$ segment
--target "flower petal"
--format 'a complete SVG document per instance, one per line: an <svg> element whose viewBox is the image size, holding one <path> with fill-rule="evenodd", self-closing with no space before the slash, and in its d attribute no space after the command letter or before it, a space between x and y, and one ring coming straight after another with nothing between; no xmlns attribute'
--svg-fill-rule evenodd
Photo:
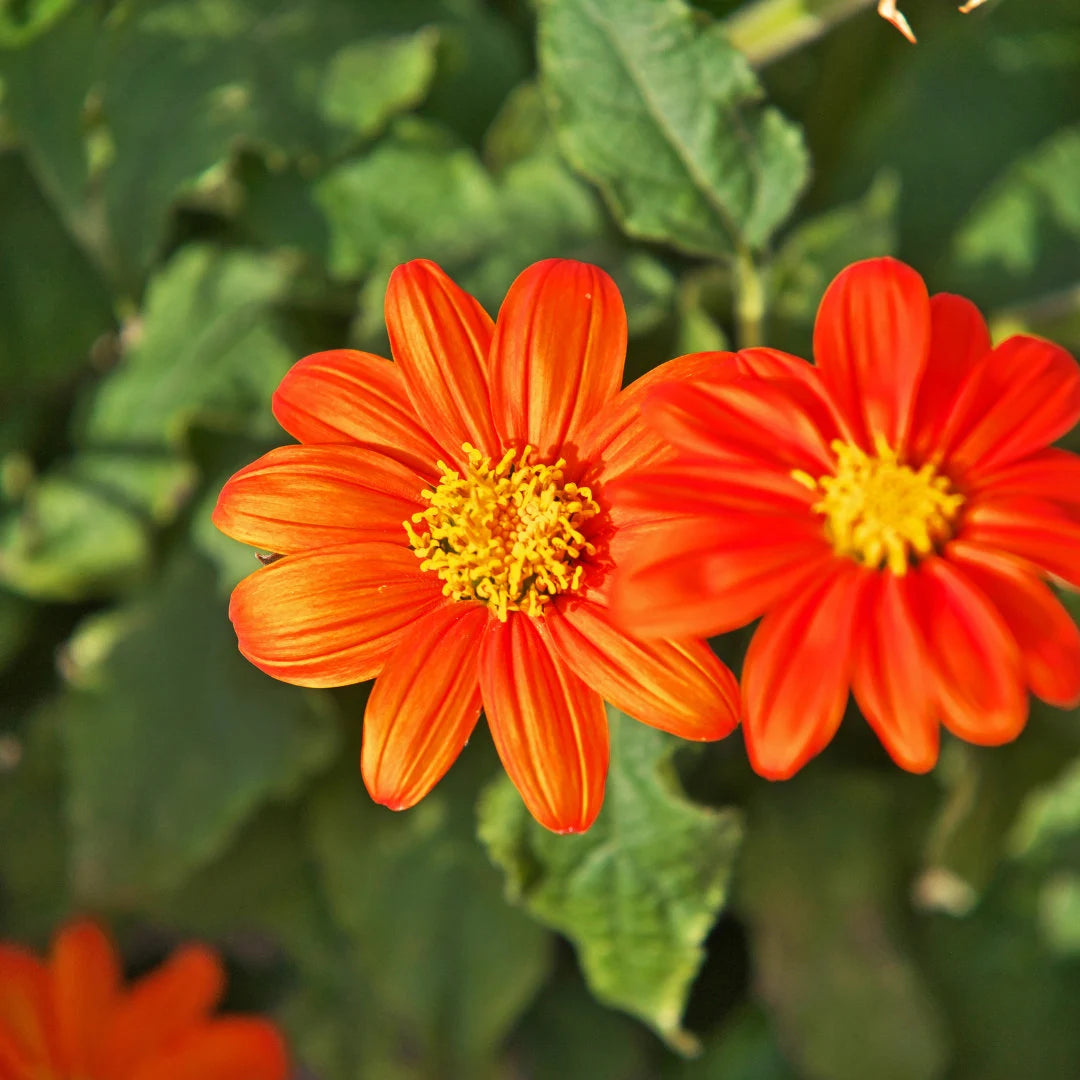
<svg viewBox="0 0 1080 1080"><path fill-rule="evenodd" d="M390 278L385 299L386 322L393 354L402 372L408 395L422 424L452 460L465 461L461 448L466 441L491 456L500 450L492 419L487 366L493 326L490 317L473 297L454 283L437 264L426 260L414 260L397 267Z"/></svg>
<svg viewBox="0 0 1080 1080"><path fill-rule="evenodd" d="M942 436L942 446L951 470L990 471L1046 447L1069 430L1080 420L1080 367L1066 350L1040 339L1016 335L997 347L972 368L959 390Z"/></svg>
<svg viewBox="0 0 1080 1080"><path fill-rule="evenodd" d="M968 374L991 349L991 339L984 319L976 306L970 301L960 296L942 293L930 298L931 328L930 348L925 372L920 384L911 431L912 459L922 461L931 456L938 445L958 391Z"/></svg>
<svg viewBox="0 0 1080 1080"><path fill-rule="evenodd" d="M679 357L656 367L621 391L582 428L578 439L580 456L594 470L588 474L589 483L603 484L623 475L632 474L673 455L669 442L642 420L641 406L653 389L666 383L713 375L730 365L734 375L734 354L722 352L700 352Z"/></svg>
<svg viewBox="0 0 1080 1080"><path fill-rule="evenodd" d="M436 463L443 452L422 426L406 392L403 376L397 365L384 358L352 350L335 350L309 355L292 366L273 396L273 414L287 432L304 444L353 444L383 453L413 469L426 479L437 476Z"/></svg>
<svg viewBox="0 0 1080 1080"><path fill-rule="evenodd" d="M284 1040L273 1025L260 1019L244 1017L229 1017L214 1020L202 1025L170 1047L139 1066L132 1075L131 1080L287 1080L289 1068Z"/></svg>
<svg viewBox="0 0 1080 1080"><path fill-rule="evenodd" d="M496 423L506 445L533 445L542 459L561 455L564 444L575 442L589 421L615 397L621 383L627 340L626 318L620 293L607 273L589 264L563 259L549 259L530 266L513 282L499 311L491 353L492 403Z"/></svg>
<svg viewBox="0 0 1080 1080"><path fill-rule="evenodd" d="M550 650L529 618L512 613L507 622L490 621L480 648L480 678L484 707L497 751L509 775L535 819L546 828L559 833L582 832L592 824L602 804L609 757L608 729L603 701Z"/></svg>
<svg viewBox="0 0 1080 1080"><path fill-rule="evenodd" d="M929 645L936 695L946 727L961 738L980 745L997 745L1015 739L1026 722L1028 706L1017 644L995 606L960 567L943 558L928 558L920 566L930 583L921 615L923 634Z"/></svg>
<svg viewBox="0 0 1080 1080"><path fill-rule="evenodd" d="M122 976L116 951L111 941L97 924L87 920L69 924L59 931L54 940L49 963L54 1014L56 1018L58 1046L62 1069L70 1076L83 1076L89 1074L100 1037L118 1000Z"/></svg>
<svg viewBox="0 0 1080 1080"><path fill-rule="evenodd" d="M868 579L862 617L858 623L851 685L861 711L895 762L912 773L925 773L934 767L938 757L940 736L933 682L928 669L930 663L918 616L925 583L918 566L902 576L882 571Z"/></svg>
<svg viewBox="0 0 1080 1080"><path fill-rule="evenodd" d="M340 686L375 677L412 622L445 602L437 575L420 569L420 562L409 547L380 543L366 543L285 557L247 576L233 591L229 613L235 628L241 653L263 671L282 681L305 686Z"/></svg>
<svg viewBox="0 0 1080 1080"><path fill-rule="evenodd" d="M974 494L983 495L991 500L1004 496L1034 497L1060 503L1072 508L1080 508L1080 455L1051 447L988 472L980 472L968 489Z"/></svg>
<svg viewBox="0 0 1080 1080"><path fill-rule="evenodd" d="M477 665L477 646L489 616L485 606L457 603L435 610L416 622L389 658L372 691L365 713L361 765L363 778L372 799L395 810L409 808L425 796L445 774L469 738L482 710Z"/></svg>
<svg viewBox="0 0 1080 1080"><path fill-rule="evenodd" d="M837 562L815 588L803 590L788 603L766 613L749 646L743 670L744 733L751 764L757 773L770 779L787 779L828 744L840 724L848 696L852 669L853 637L861 596L872 573L849 561Z"/></svg>
<svg viewBox="0 0 1080 1080"><path fill-rule="evenodd" d="M821 396L800 379L763 379L751 376L723 379L705 379L665 384L652 391L643 407L644 420L685 454L717 458L748 459L784 470L801 469L817 476L832 469L835 457L829 446L837 434L836 426Z"/></svg>
<svg viewBox="0 0 1080 1080"><path fill-rule="evenodd" d="M119 1002L103 1032L98 1049L98 1063L92 1075L125 1078L148 1057L160 1051L172 1041L204 1022L221 997L225 984L225 972L217 954L203 946L190 945L177 950L163 965L139 980Z"/></svg>
<svg viewBox="0 0 1080 1080"><path fill-rule="evenodd" d="M635 719L687 739L706 741L723 738L738 725L740 701L737 680L702 641L657 640L646 642L627 635L613 625L609 614L601 605L587 601L553 605L539 625L542 636L551 642L557 655L601 697Z"/></svg>
<svg viewBox="0 0 1080 1080"><path fill-rule="evenodd" d="M1007 624L1020 649L1026 682L1037 696L1048 703L1064 708L1075 708L1080 702L1080 630L1049 587L1010 558L961 542L950 544L949 557L962 565L966 575L980 591L986 595Z"/></svg>
<svg viewBox="0 0 1080 1080"><path fill-rule="evenodd" d="M427 505L419 497L426 484L412 469L378 452L351 446L299 446L278 447L232 476L222 490L212 517L215 525L227 535L251 546L283 554L367 541L402 542L406 536L402 523Z"/></svg>
<svg viewBox="0 0 1080 1080"><path fill-rule="evenodd" d="M619 625L640 636L675 638L709 636L744 626L827 568L836 559L817 521L777 515L734 515L653 522L622 530L611 542L616 568L612 595L613 613Z"/></svg>
<svg viewBox="0 0 1080 1080"><path fill-rule="evenodd" d="M1080 589L1080 520L1065 506L1050 500L1016 495L974 499L964 518L960 538L980 547L999 550L1020 557Z"/></svg>
<svg viewBox="0 0 1080 1080"><path fill-rule="evenodd" d="M56 1065L53 1047L53 1027L47 968L39 959L21 948L0 944L0 1063L8 1067L16 1078L48 1076Z"/></svg>
<svg viewBox="0 0 1080 1080"><path fill-rule="evenodd" d="M876 435L883 435L894 448L905 445L919 384L925 370L930 342L931 323L929 298L922 278L910 267L890 257L856 262L838 275L827 289L818 313L814 331L814 358L836 403L869 447Z"/></svg>

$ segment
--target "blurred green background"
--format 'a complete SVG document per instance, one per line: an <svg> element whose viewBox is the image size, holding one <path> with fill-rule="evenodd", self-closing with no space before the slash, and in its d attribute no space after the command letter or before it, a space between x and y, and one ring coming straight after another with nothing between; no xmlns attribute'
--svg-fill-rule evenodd
<svg viewBox="0 0 1080 1080"><path fill-rule="evenodd" d="M512 278L531 261L556 254L598 262L615 276L629 308L631 375L679 353L764 340L807 356L814 311L829 278L852 259L894 252L918 267L934 290L961 291L981 304L999 335L1023 329L1080 349L1080 6L1073 0L994 0L965 18L946 0L902 4L921 41L912 48L862 0L701 0L265 0L0 0L0 935L40 947L68 913L97 912L117 931L132 972L153 963L178 940L197 935L222 949L232 972L229 1007L269 1011L286 1027L301 1076L335 1080L1065 1080L1080 1074L1080 735L1077 717L1038 706L1018 743L991 751L948 741L933 775L913 778L891 765L854 709L836 742L794 781L772 785L751 775L739 737L694 748L613 715L613 766L603 815L585 837L556 838L531 825L481 731L436 793L402 816L370 804L358 773L364 686L316 693L276 684L240 659L226 615L229 588L256 565L250 551L216 534L207 517L224 478L284 437L270 416L269 395L292 361L311 351L348 345L386 353L381 301L389 270L408 257L434 258L494 311ZM736 633L715 645L737 668L747 637Z"/></svg>

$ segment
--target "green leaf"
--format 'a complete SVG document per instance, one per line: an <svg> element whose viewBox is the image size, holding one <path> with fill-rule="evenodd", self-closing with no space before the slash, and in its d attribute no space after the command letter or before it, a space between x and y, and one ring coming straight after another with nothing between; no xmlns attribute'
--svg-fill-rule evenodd
<svg viewBox="0 0 1080 1080"><path fill-rule="evenodd" d="M900 825L911 813L889 787L870 775L813 773L762 791L751 807L739 885L739 906L748 924L758 990L797 1069L818 1080L928 1080L942 1076L948 1063L947 1032L935 1002L903 944L901 910L905 889L902 874L904 837Z"/></svg>
<svg viewBox="0 0 1080 1080"><path fill-rule="evenodd" d="M1011 166L1000 180L977 202L955 237L955 258L962 267L990 266L1013 276L1025 276L1035 269L1047 241L1047 232L1057 231L1073 245L1080 241L1080 128L1070 127L1061 130Z"/></svg>
<svg viewBox="0 0 1080 1080"><path fill-rule="evenodd" d="M0 377L5 389L5 411L25 408L35 394L56 387L88 367L88 356L95 339L113 327L111 300L102 280L56 216L19 154L0 152L0 233L5 238L0 250ZM62 317L58 317L58 297L62 299Z"/></svg>
<svg viewBox="0 0 1080 1080"><path fill-rule="evenodd" d="M759 105L761 90L750 68L716 24L707 24L680 0L543 0L540 11L540 63L561 146L574 167L600 187L623 228L632 236L668 243L689 253L718 256L746 248L761 249L792 208L807 179L807 156L799 130L775 109Z"/></svg>
<svg viewBox="0 0 1080 1080"><path fill-rule="evenodd" d="M285 796L331 759L338 742L329 697L278 684L242 660L208 566L187 554L173 563L159 583L125 608L86 620L64 653L66 672L75 686L65 702L64 730L71 780L69 804L76 888L83 901L128 905L176 885L219 853L253 812L268 799Z"/></svg>
<svg viewBox="0 0 1080 1080"><path fill-rule="evenodd" d="M696 1040L679 1025L690 987L704 957L703 943L726 899L729 878L741 835L740 816L733 810L713 810L691 803L680 790L670 758L678 741L609 709L612 747L605 805L588 833L573 837L554 836L533 821L509 781L499 781L486 792L481 808L480 834L494 860L506 871L509 894L540 920L573 940L588 984L598 999L643 1019L679 1052L692 1051Z"/></svg>
<svg viewBox="0 0 1080 1080"><path fill-rule="evenodd" d="M331 121L343 127L352 129L366 139L378 134L392 116L416 105L424 98L436 71L436 50L439 39L438 31L429 27L410 35L386 39L368 39L343 48L334 57L327 74L321 101L322 113Z"/></svg>
<svg viewBox="0 0 1080 1080"><path fill-rule="evenodd" d="M416 1047L429 1076L483 1076L498 1045L536 991L548 968L549 936L504 901L497 872L486 861L473 836L468 764L476 763L476 746L469 748L470 762L460 760L438 789L405 814L395 815L371 803L354 765L320 787L312 799L311 834L333 913L352 938L357 955L375 993L395 1025Z"/></svg>
<svg viewBox="0 0 1080 1080"><path fill-rule="evenodd" d="M181 447L189 427L196 422L230 430L241 429L269 433L277 431L268 407L270 395L295 358L278 333L272 307L284 298L291 275L288 260L188 245L151 282L143 315L129 327L126 335L132 343L119 365L102 384L90 408L81 435L82 446L157 452Z"/></svg>
<svg viewBox="0 0 1080 1080"><path fill-rule="evenodd" d="M8 1L0 9L0 46L16 46L24 44L48 29L50 25L72 6L75 0L26 0L22 4Z"/></svg>
<svg viewBox="0 0 1080 1080"><path fill-rule="evenodd" d="M57 727L58 710L52 701L32 712L18 733L5 734L0 775L0 902L0 924L5 934L44 944L68 909L67 836L61 808L64 778Z"/></svg>
<svg viewBox="0 0 1080 1080"><path fill-rule="evenodd" d="M66 601L105 596L136 582L145 571L151 555L150 537L144 520L112 492L97 486L92 479L79 477L68 466L59 467L29 485L18 507L0 520L0 581L14 591L37 599Z"/></svg>

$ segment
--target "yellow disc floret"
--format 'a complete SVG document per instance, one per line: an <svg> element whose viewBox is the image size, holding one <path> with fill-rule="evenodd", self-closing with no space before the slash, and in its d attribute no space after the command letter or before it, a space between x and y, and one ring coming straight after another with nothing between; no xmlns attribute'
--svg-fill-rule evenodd
<svg viewBox="0 0 1080 1080"><path fill-rule="evenodd" d="M442 477L436 488L421 494L431 505L404 523L410 544L422 560L421 569L435 572L444 581L443 594L455 600L477 600L487 604L502 622L512 610L539 617L555 595L580 588L585 568L580 560L597 552L580 530L583 524L600 512L589 488L564 480L565 460L559 459L553 464L530 464L531 447L509 451L496 463L468 444L462 446L469 463L462 473L438 462Z"/></svg>
<svg viewBox="0 0 1080 1080"><path fill-rule="evenodd" d="M838 554L848 556L872 568L885 568L902 576L914 559L927 556L953 535L963 496L952 491L949 479L938 474L933 464L927 463L916 469L901 463L898 454L882 437L876 438L874 456L852 444L836 440L831 445L836 455L835 473L816 478L798 469L791 476L822 496L811 508L825 517L827 534Z"/></svg>

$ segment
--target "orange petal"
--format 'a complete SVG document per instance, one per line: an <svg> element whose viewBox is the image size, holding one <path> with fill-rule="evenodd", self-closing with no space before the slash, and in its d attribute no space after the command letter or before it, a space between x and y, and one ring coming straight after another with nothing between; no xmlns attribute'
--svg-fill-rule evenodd
<svg viewBox="0 0 1080 1080"><path fill-rule="evenodd" d="M964 517L960 537L980 547L999 550L1026 560L1050 574L1056 575L1080 589L1080 521L1067 507L1047 499L1016 496L995 496L982 496L971 503Z"/></svg>
<svg viewBox="0 0 1080 1080"><path fill-rule="evenodd" d="M54 1024L51 1009L48 969L40 960L21 948L0 944L0 1065L4 1065L14 1080L35 1080L43 1074L48 1078L57 1064L54 1049Z"/></svg>
<svg viewBox="0 0 1080 1080"><path fill-rule="evenodd" d="M684 738L705 741L723 738L737 726L739 714L739 690L735 677L703 642L661 640L645 642L628 635L614 627L607 612L597 603L571 602L550 608L538 626L542 636L551 642L557 655L601 697L637 720Z"/></svg>
<svg viewBox="0 0 1080 1080"><path fill-rule="evenodd" d="M894 448L904 446L911 422L916 396L927 363L931 328L929 296L922 278L911 268L893 258L878 258L852 264L833 280L821 302L814 329L814 358L837 406L853 425L856 436L864 435L869 446L876 435L883 435Z"/></svg>
<svg viewBox="0 0 1080 1080"><path fill-rule="evenodd" d="M279 1032L269 1023L259 1019L243 1017L231 1017L213 1020L202 1025L137 1068L130 1080L286 1080L289 1070L286 1048Z"/></svg>
<svg viewBox="0 0 1080 1080"><path fill-rule="evenodd" d="M987 596L1007 624L1020 649L1025 678L1032 691L1045 702L1064 708L1073 708L1080 704L1080 631L1051 589L1035 576L1011 559L962 542L954 542L949 549L949 558L961 564L967 577Z"/></svg>
<svg viewBox="0 0 1080 1080"><path fill-rule="evenodd" d="M840 724L848 697L853 661L853 638L861 597L873 572L857 567L853 562L836 560L823 582L794 596L789 603L766 613L751 642L743 668L744 734L751 763L756 772L770 779L787 779L828 744Z"/></svg>
<svg viewBox="0 0 1080 1080"><path fill-rule="evenodd" d="M613 613L618 623L634 634L649 637L700 637L728 631L751 622L830 565L835 559L818 523L808 515L803 521L782 515L728 515L715 517L651 522L620 531L611 543L616 569L612 594Z"/></svg>
<svg viewBox="0 0 1080 1080"><path fill-rule="evenodd" d="M923 634L929 645L936 693L946 727L961 738L982 745L996 745L1013 740L1026 723L1028 705L1018 646L997 609L963 569L944 558L931 558L921 563L921 570L930 581L921 615Z"/></svg>
<svg viewBox="0 0 1080 1080"><path fill-rule="evenodd" d="M621 381L627 341L626 317L619 291L607 273L589 264L562 259L549 259L530 266L514 281L500 309L492 345L491 364L493 412L506 445L532 445L543 459L561 455L563 444L576 441L585 425L617 395Z"/></svg>
<svg viewBox="0 0 1080 1080"><path fill-rule="evenodd" d="M236 631L240 650L254 665L276 678L299 686L343 686L375 677L412 622L444 602L438 576L420 569L420 562L410 548L384 543L365 543L286 557L248 575L233 591L229 613Z"/></svg>
<svg viewBox="0 0 1080 1080"><path fill-rule="evenodd" d="M408 808L424 797L444 775L468 740L480 714L481 701L477 670L478 641L489 617L486 607L456 602L434 611L416 622L389 659L373 688L365 713L361 764L363 779L373 800L396 810Z"/></svg>
<svg viewBox="0 0 1080 1080"><path fill-rule="evenodd" d="M166 1048L170 1042L201 1024L218 1003L225 987L225 971L214 951L199 945L189 945L177 950L164 964L138 981L118 1004L102 1034L97 1065L93 1074L117 1080L126 1080L149 1058Z"/></svg>
<svg viewBox="0 0 1080 1080"><path fill-rule="evenodd" d="M492 321L479 303L456 284L433 261L415 259L396 268L390 278L385 299L385 316L393 354L402 372L409 398L424 427L444 449L444 455L458 462L463 461L462 444L468 442L492 456L500 449L492 419L489 392L488 356L492 335Z"/></svg>
<svg viewBox="0 0 1080 1080"><path fill-rule="evenodd" d="M609 757L607 722L602 699L552 653L529 618L515 613L505 622L490 621L480 647L480 681L486 715L500 759L531 813L540 824L557 833L582 832L592 824L602 804Z"/></svg>
<svg viewBox="0 0 1080 1080"><path fill-rule="evenodd" d="M993 470L1044 448L1071 429L1080 419L1080 367L1066 350L1036 338L1016 336L1001 344L972 368L958 392L942 436L942 444L951 470L963 469L973 473Z"/></svg>
<svg viewBox="0 0 1080 1080"><path fill-rule="evenodd" d="M71 1076L88 1075L103 1031L118 999L121 983L121 972L115 948L101 928L92 921L80 921L66 925L54 938L50 961L52 997L57 1024L58 1045L63 1069Z"/></svg>
<svg viewBox="0 0 1080 1080"><path fill-rule="evenodd" d="M371 541L402 543L406 537L402 523L427 505L419 497L426 484L412 469L376 451L350 446L300 446L278 447L235 474L224 486L213 514L213 522L222 532L242 542L283 555L320 548Z"/></svg>
<svg viewBox="0 0 1080 1080"><path fill-rule="evenodd" d="M1064 504L1072 508L1080 507L1080 456L1060 449L1048 448L988 472L980 472L969 487L969 491L993 499L1004 496L1034 497Z"/></svg>
<svg viewBox="0 0 1080 1080"><path fill-rule="evenodd" d="M619 393L582 428L578 438L581 458L593 467L588 479L596 484L604 484L620 476L636 473L649 466L672 456L672 447L661 435L644 423L641 414L641 406L651 391L664 383L715 374L729 365L734 376L734 354L721 352L701 352L676 358L654 368Z"/></svg>
<svg viewBox="0 0 1080 1080"><path fill-rule="evenodd" d="M856 632L852 687L861 711L895 762L912 773L924 773L932 769L938 758L940 734L926 644L919 626L918 612L925 583L917 567L902 577L889 573L876 573L867 581L864 613Z"/></svg>
<svg viewBox="0 0 1080 1080"><path fill-rule="evenodd" d="M971 370L991 350L991 339L984 319L976 306L965 298L950 294L937 294L930 298L931 334L928 361L919 389L911 432L912 458L919 462L932 455L940 443L944 427L960 387Z"/></svg>
<svg viewBox="0 0 1080 1080"><path fill-rule="evenodd" d="M380 452L412 468L425 478L437 477L436 463L443 453L421 424L406 392L403 376L397 365L384 358L351 350L334 350L306 356L291 368L273 396L274 415L285 430L305 444L353 444Z"/></svg>
<svg viewBox="0 0 1080 1080"><path fill-rule="evenodd" d="M664 384L651 393L642 410L647 423L685 454L707 457L744 459L786 470L802 469L816 476L833 468L834 455L829 446L838 431L821 397L800 380L739 377L725 380L699 380Z"/></svg>

